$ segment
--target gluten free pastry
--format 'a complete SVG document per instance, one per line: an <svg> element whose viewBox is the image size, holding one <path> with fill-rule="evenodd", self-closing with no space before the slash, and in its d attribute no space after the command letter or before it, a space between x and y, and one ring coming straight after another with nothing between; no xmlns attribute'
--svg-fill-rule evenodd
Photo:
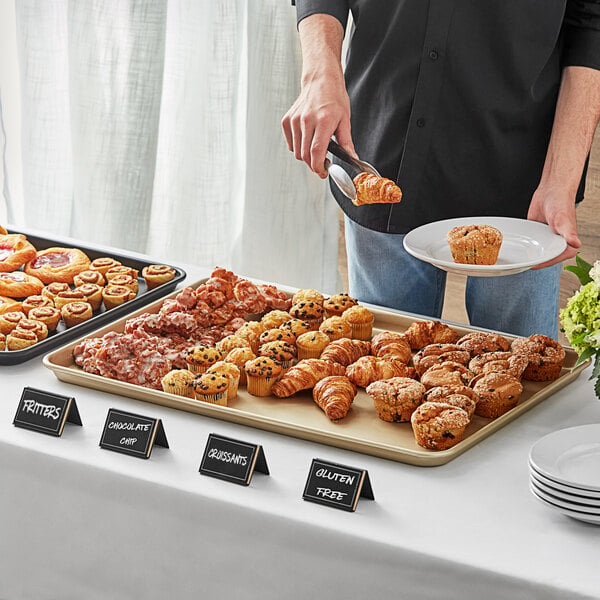
<svg viewBox="0 0 600 600"><path fill-rule="evenodd" d="M365 204L384 203L397 203L401 201L402 197L402 191L392 180L361 171L353 180L357 191L357 197L353 202L357 207Z"/></svg>
<svg viewBox="0 0 600 600"><path fill-rule="evenodd" d="M455 263L479 265L493 265L496 263L503 239L502 233L497 228L484 224L477 225L465 225L456 227L450 230L447 235L447 240Z"/></svg>
<svg viewBox="0 0 600 600"><path fill-rule="evenodd" d="M37 252L37 256L24 265L24 269L26 274L36 277L41 281L46 284L53 282L62 282L72 284L75 276L82 272L90 268L90 259L83 251L77 248L56 247L52 247Z"/></svg>

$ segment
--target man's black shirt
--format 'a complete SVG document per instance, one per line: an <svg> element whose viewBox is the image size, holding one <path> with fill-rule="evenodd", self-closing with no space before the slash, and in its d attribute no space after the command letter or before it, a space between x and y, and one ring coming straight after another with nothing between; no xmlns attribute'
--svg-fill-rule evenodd
<svg viewBox="0 0 600 600"><path fill-rule="evenodd" d="M344 75L351 103L352 136L358 156L375 165L382 175L396 181L404 192L401 204L356 207L338 192L335 196L346 214L364 227L391 233L404 233L427 222L462 216L509 216L525 218L531 198L539 182L550 137L562 69L571 65L600 69L600 0L296 0L298 21L314 13L327 13L337 18L345 28L350 10L354 21ZM578 199L584 194L581 184Z"/></svg>

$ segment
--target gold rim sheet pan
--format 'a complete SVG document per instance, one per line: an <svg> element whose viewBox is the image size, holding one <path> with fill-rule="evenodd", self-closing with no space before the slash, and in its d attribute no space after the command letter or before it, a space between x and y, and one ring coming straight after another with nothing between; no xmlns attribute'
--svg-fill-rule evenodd
<svg viewBox="0 0 600 600"><path fill-rule="evenodd" d="M126 320L146 312L157 313L165 297L109 325L95 331L46 355L42 364L53 371L58 380L206 416L279 433L375 456L419 466L435 466L447 463L575 379L589 365L588 361L576 367L577 355L571 348L566 348L566 361L560 377L554 382L546 383L523 381L524 388L519 405L495 420L475 416L467 428L463 440L449 450L433 451L421 447L416 443L410 423L388 423L379 419L369 396L361 387L347 417L336 423L331 422L313 401L310 391L304 391L283 400L273 396L264 398L251 396L241 386L237 398L231 400L227 408L86 373L73 362L72 349L82 339L101 336L110 331L123 331ZM402 332L420 318L369 306L375 316L374 333L381 330ZM475 330L450 323L453 328L463 335ZM201 280L190 286L195 288L205 280ZM178 294L177 290L165 298L172 298Z"/></svg>

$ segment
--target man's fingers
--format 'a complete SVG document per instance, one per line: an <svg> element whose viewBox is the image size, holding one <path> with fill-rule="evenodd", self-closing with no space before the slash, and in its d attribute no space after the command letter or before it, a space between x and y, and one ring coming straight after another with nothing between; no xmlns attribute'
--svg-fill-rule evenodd
<svg viewBox="0 0 600 600"><path fill-rule="evenodd" d="M335 131L335 136L338 143L341 146L353 156L358 158L352 141L350 123L349 119L343 119L340 123Z"/></svg>

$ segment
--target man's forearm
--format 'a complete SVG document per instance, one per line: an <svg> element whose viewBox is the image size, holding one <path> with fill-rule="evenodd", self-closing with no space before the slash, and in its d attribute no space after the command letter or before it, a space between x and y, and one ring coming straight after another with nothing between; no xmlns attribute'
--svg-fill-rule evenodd
<svg viewBox="0 0 600 600"><path fill-rule="evenodd" d="M585 162L590 150L594 133L600 117L600 71L591 68L570 66L564 69L551 137L544 166L540 187L559 187L574 199L580 180Z"/></svg>

